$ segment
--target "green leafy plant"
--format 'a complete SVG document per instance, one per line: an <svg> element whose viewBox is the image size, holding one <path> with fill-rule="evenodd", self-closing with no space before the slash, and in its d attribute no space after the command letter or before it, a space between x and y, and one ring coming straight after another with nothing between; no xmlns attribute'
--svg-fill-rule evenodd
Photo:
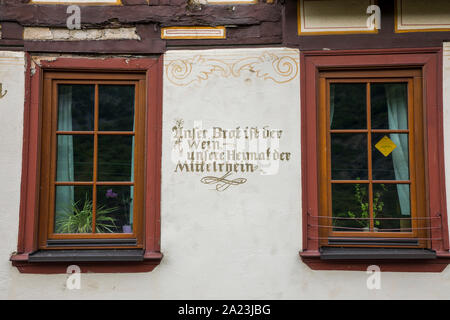
<svg viewBox="0 0 450 320"><path fill-rule="evenodd" d="M369 203L364 199L367 199L367 188L362 188L360 184L355 184L354 191L354 197L359 206L360 210L361 210L359 215L353 211L347 210L347 216L351 218L364 228L368 228L370 223L369 218L370 218ZM381 199L385 190L386 192L387 190L384 184L380 184L382 191L378 191L374 193L373 202L373 212L374 224L376 228L381 224L380 220L376 220L377 216L382 213L384 207L384 203ZM343 216L342 214L339 216ZM356 179L359 180L359 178Z"/></svg>
<svg viewBox="0 0 450 320"><path fill-rule="evenodd" d="M71 203L70 208L66 209L56 220L55 227L56 233L88 233L92 232L93 202L87 196L81 208L80 201L74 202ZM100 206L96 208L96 214L95 225L96 233L114 233L113 228L117 228L115 224L116 219L108 215L118 209L116 208L107 208L104 206Z"/></svg>

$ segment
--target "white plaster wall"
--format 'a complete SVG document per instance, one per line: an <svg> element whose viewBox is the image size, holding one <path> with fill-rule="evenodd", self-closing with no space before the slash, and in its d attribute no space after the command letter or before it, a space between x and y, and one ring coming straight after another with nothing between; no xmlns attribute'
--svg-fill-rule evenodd
<svg viewBox="0 0 450 320"><path fill-rule="evenodd" d="M7 298L7 288L12 286L11 277L11 268L9 260L9 256L15 249L17 244L20 192L21 166L22 160L23 119L24 97L24 81L25 61L23 52L14 52L0 51L0 82L2 86L1 96L5 94L0 100L0 180L2 186L0 190L0 233L1 237L0 248L0 298Z"/></svg>
<svg viewBox="0 0 450 320"><path fill-rule="evenodd" d="M363 272L313 271L303 264L298 256L301 245L301 222L299 74L288 67L290 62L298 65L298 51L279 48L265 49L234 49L191 51L169 51L165 57L163 124L162 208L162 250L165 256L162 262L153 272L133 274L82 274L82 290L69 290L65 288L66 275L31 275L21 274L7 262L9 252L14 250L16 243L21 150L15 149L21 140L22 110L23 100L20 96L7 105L0 99L2 111L7 107L8 112L0 118L1 163L10 166L8 170L1 169L2 181L12 181L13 190L9 191L4 188L0 194L2 242L0 246L2 254L0 292L2 298L19 299L27 298L36 299L213 299L217 298L252 299L343 299L350 298L363 299L426 298L442 299L450 296L450 269L438 274L422 273L382 273L381 279L382 290L369 291L366 286L367 274ZM281 164L277 174L263 176L255 173L238 175L248 179L247 183L219 192L199 181L205 175L198 173L175 173L171 155L173 146L172 131L174 119L184 118L186 128L191 127L196 120L202 120L204 128L212 126L228 127L266 125L283 130L285 135L280 144L280 149L292 152L292 161ZM446 141L450 140L450 94L445 92L445 129ZM450 54L445 59L445 84L448 92L450 85ZM9 75L6 81L14 81L17 90L23 94L22 82ZM284 61L284 75L276 72L276 62ZM447 156L446 169L450 163ZM447 146L446 155L450 152Z"/></svg>

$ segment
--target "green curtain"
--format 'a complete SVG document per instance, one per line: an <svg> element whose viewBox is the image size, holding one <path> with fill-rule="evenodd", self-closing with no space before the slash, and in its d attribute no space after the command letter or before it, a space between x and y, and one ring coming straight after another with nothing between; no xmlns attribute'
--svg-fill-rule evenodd
<svg viewBox="0 0 450 320"><path fill-rule="evenodd" d="M334 115L334 101L335 91L335 87L332 83L330 86L330 127L331 127Z"/></svg>
<svg viewBox="0 0 450 320"><path fill-rule="evenodd" d="M131 186L130 189L130 197L131 199L129 209L130 210L129 215L129 225L133 226L133 217L134 197L134 186ZM131 169L131 176L130 181L134 181L134 172L135 144L135 138L133 135L132 142L132 150ZM133 130L135 130L135 125L133 122Z"/></svg>
<svg viewBox="0 0 450 320"><path fill-rule="evenodd" d="M74 181L73 139L72 135L58 135L57 148L57 181ZM68 85L60 85L58 88L58 131L72 131L72 87ZM69 209L74 200L74 186L56 187L56 214L64 212L68 207Z"/></svg>
<svg viewBox="0 0 450 320"><path fill-rule="evenodd" d="M386 97L387 101L389 129L393 130L400 129L408 129L407 102L407 87L403 84L385 84ZM390 138L397 146L392 153L394 171L396 180L409 180L408 134L390 134ZM401 212L402 215L410 215L410 202L409 185L405 184L398 184L397 189Z"/></svg>

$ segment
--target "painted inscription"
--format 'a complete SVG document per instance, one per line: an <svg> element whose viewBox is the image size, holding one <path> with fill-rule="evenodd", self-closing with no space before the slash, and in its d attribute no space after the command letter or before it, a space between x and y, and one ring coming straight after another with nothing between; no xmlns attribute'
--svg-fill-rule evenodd
<svg viewBox="0 0 450 320"><path fill-rule="evenodd" d="M243 177L236 177L232 175L248 175L256 173L263 175L273 175L278 173L280 162L290 161L292 153L280 150L280 143L284 134L283 130L272 128L268 125L258 126L238 126L231 129L215 126L205 129L201 121L195 121L192 127L187 128L183 119L176 119L172 131L173 148L172 153L172 160L175 165L174 172L179 174L184 173L197 173L206 174L200 181L201 183L214 186L214 190L221 192L226 190L233 186L245 184L248 180Z"/></svg>
<svg viewBox="0 0 450 320"><path fill-rule="evenodd" d="M8 91L7 90L3 91L3 85L4 84L0 83L0 99L4 97L4 95L5 97Z"/></svg>

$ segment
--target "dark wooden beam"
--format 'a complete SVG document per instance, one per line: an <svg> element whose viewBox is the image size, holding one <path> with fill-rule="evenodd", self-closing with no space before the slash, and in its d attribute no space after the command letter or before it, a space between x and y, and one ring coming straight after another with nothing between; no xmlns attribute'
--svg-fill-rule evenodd
<svg viewBox="0 0 450 320"><path fill-rule="evenodd" d="M280 22L282 18L281 13L282 6L275 4L235 5L205 6L189 6L185 0L171 0L169 5L149 5L137 4L125 6L81 6L81 23L83 28L92 28L103 26L131 25L149 23L156 23L162 26L179 26L202 25L214 26L221 25L257 25L263 22ZM24 26L40 26L65 27L68 15L66 11L68 6L62 5L40 5L8 2L0 5L0 21L7 21L16 22Z"/></svg>

